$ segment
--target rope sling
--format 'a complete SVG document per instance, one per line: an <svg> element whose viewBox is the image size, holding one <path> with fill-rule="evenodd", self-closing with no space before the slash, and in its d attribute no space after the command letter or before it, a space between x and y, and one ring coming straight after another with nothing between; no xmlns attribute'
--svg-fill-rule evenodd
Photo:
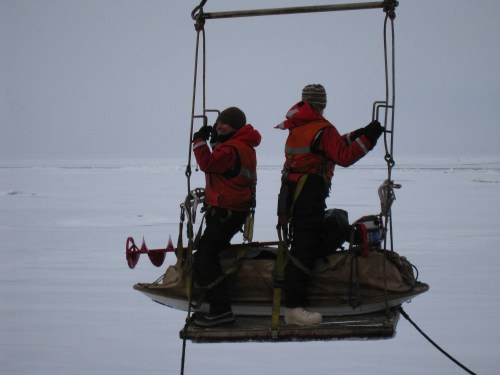
<svg viewBox="0 0 500 375"><path fill-rule="evenodd" d="M394 30L395 8L399 5L397 0L387 0L379 2L300 7L212 13L204 13L203 7L208 0L202 0L198 6L190 13L195 22L196 42L191 119L188 152L188 161L185 172L188 192L185 202L181 206L181 223L179 228L180 232L177 247L178 251L177 256L185 262L184 267L186 279L186 294L189 301L189 305L185 324L183 329L185 334L191 321L191 309L194 305L192 299L193 280L192 275L192 257L196 242L200 235L203 219L200 225L200 230L195 238L193 229L196 209L193 205L196 201L196 197L191 188L192 141L195 118L201 118L207 125L207 113L214 110L206 110L206 38L204 26L206 19L226 18L303 13L382 8L386 14L384 22L384 48L386 97L384 101L378 101L373 104L372 120L379 120L379 111L383 108L383 117L385 155L384 159L387 165L387 178L378 189L381 208L380 218L383 224L383 251L394 251L393 224L391 207L395 199L394 189L398 189L402 186L392 181L392 170L395 164L394 157L394 123L395 101L395 49ZM278 238L278 246L274 276L274 282L272 312L270 329L272 337L276 337L279 333L279 321L282 289L284 285L284 268L287 260L295 261L289 250L288 231L288 225L280 221L277 226ZM200 49L200 38L202 47L202 115L195 115ZM181 254L182 248L182 224L185 218L187 213L187 226L186 230L188 242L187 250ZM386 269L386 256L384 256L383 270L384 274L384 287L386 310L389 310L388 299ZM181 375L184 374L186 347L186 335L184 335L182 347L181 366ZM474 374L454 359L433 343L441 351L469 373ZM406 313L400 308L401 314L407 319L421 332L419 328L411 321ZM251 238L252 233L246 233L244 239ZM387 42L389 32L390 38L390 48ZM304 267L296 263L301 268L305 271Z"/></svg>
<svg viewBox="0 0 500 375"><path fill-rule="evenodd" d="M357 4L348 4L289 8L249 11L210 13L204 13L203 8L208 0L202 0L200 4L192 11L191 16L195 22L196 38L195 59L191 119L188 150L188 161L185 173L187 181L187 189L188 193L185 201L181 208L181 223L184 219L184 213L187 213L187 234L188 244L186 253L181 255L185 263L186 287L186 294L189 300L189 306L184 331L186 331L191 321L192 293L193 282L192 277L192 255L195 243L194 232L194 215L192 209L193 196L191 186L192 139L195 119L202 118L205 126L207 124L206 93L206 36L204 27L206 19L268 15L287 14L311 12L319 12L376 8L383 8L387 15L385 19L391 18L391 25L395 16L394 9L398 5L397 1L391 0L380 2ZM271 330L273 336L278 334L280 305L281 301L281 292L283 285L285 258L294 259L289 254L287 241L288 233L283 225L278 233L279 241L274 279L275 286L273 294L273 304L271 322ZM200 49L200 38L202 47L202 115L195 115ZM385 116L384 127L387 128L387 113L389 108L394 108L393 104L388 105L389 86L387 74L387 49L384 35L384 45L386 53L386 101L380 103L385 103ZM186 339L183 339L181 374L184 370ZM178 244L178 249L182 249L182 237L180 233ZM386 213L386 220L390 221L390 208ZM387 155L392 155L392 138L390 144L390 152L386 152ZM394 116L391 115L391 133L392 134ZM387 151L387 137L384 137ZM377 115L374 105L374 112L373 116ZM391 156L385 160L393 160ZM390 193L385 196L391 197ZM179 229L182 230L182 223Z"/></svg>

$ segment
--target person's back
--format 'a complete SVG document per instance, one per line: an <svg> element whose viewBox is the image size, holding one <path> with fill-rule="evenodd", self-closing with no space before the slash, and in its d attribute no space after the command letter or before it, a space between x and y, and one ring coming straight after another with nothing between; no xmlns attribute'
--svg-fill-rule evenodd
<svg viewBox="0 0 500 375"><path fill-rule="evenodd" d="M315 262L321 255L322 225L326 206L325 201L329 193L335 165L350 166L367 154L374 146L383 129L378 122L374 121L367 126L342 136L333 125L322 116L327 102L324 87L318 84L305 86L302 93L302 101L294 105L288 112L285 121L276 127L289 130L285 148L285 163L283 168L282 183L288 194L288 210L290 217L290 231L293 235L291 242L291 254L305 269L312 270ZM285 320L287 324L306 325L320 323L322 318L320 313L307 311L307 291L309 275L293 262L288 262L285 272Z"/></svg>

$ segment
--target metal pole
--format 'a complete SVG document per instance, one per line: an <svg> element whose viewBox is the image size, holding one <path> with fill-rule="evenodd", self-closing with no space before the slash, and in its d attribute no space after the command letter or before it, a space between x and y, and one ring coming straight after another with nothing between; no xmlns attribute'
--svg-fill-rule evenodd
<svg viewBox="0 0 500 375"><path fill-rule="evenodd" d="M387 1L380 1L376 2L355 3L326 5L281 8L259 9L253 10L231 11L221 12L210 12L208 13L202 12L198 15L200 19L210 19L233 18L258 16L277 15L305 13L327 12L336 11L355 10L368 9L383 8L387 6Z"/></svg>

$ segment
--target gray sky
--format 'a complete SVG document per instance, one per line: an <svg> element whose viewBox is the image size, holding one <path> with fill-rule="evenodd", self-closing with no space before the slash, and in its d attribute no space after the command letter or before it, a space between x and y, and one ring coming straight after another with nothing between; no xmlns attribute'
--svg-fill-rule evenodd
<svg viewBox="0 0 500 375"><path fill-rule="evenodd" d="M90 158L187 158L194 68L195 33L190 14L199 1L175 0L0 0L0 160L27 158L85 159ZM272 129L299 98L302 87L309 83L322 83L328 91L328 105L324 114L343 133L365 125L370 121L373 101L385 99L383 52L383 11L371 10L214 20L208 20L205 26L207 38L207 107L220 109L235 105L246 111L248 121L261 131L263 138L260 155L281 157L286 133ZM396 156L500 157L500 22L500 0L400 0L395 23L396 45ZM205 12L338 3L349 1L279 0L207 0ZM374 153L384 155L380 147Z"/></svg>

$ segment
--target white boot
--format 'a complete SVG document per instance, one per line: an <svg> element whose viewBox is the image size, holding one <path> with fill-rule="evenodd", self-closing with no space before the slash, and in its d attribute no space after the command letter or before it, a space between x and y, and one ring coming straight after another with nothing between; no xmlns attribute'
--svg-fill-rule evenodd
<svg viewBox="0 0 500 375"><path fill-rule="evenodd" d="M322 322L322 315L317 312L311 312L301 307L295 308L285 308L285 323L292 325L301 325L301 326L317 324Z"/></svg>

